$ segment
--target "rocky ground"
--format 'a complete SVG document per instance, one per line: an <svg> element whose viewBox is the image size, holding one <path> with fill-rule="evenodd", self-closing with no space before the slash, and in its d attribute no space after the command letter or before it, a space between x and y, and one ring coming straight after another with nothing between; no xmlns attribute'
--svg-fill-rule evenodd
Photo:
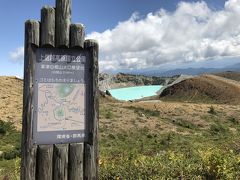
<svg viewBox="0 0 240 180"><path fill-rule="evenodd" d="M139 75L135 75L129 74L119 73L114 75L106 74L100 74L99 81L99 88L101 91L105 91L109 89L112 89L124 87L138 86L147 85L166 85L170 84L178 78L180 76L166 77L149 76Z"/></svg>

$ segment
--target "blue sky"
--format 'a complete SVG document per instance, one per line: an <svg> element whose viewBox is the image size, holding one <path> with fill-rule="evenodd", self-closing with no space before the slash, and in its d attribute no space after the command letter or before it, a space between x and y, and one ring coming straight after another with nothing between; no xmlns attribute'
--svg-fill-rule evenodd
<svg viewBox="0 0 240 180"><path fill-rule="evenodd" d="M119 1L113 0L89 0L85 1L81 0L72 0L73 4L72 15L72 22L82 22L86 27L86 33L88 37L99 40L100 46L100 66L102 71L108 71L127 68L126 69L136 68L140 69L165 66L168 67L172 64L179 64L201 62L211 59L227 59L231 58L237 60L238 54L232 43L239 43L231 40L233 32L238 32L239 28L233 23L238 23L240 20L235 20L229 25L229 19L236 17L239 13L237 11L240 6L239 0L231 0L227 1L221 0L207 0L204 2L196 1L162 0L123 0ZM24 38L24 22L28 19L35 19L40 20L40 9L45 5L50 5L54 6L56 0L26 0L22 1L16 0L1 1L0 12L0 21L1 25L0 32L0 75L13 75L22 76L23 68L23 59L22 50ZM185 29L187 36L183 35L186 41L194 39L193 44L185 44L180 52L174 45L178 46L183 42L179 38L180 34L172 41L171 34L165 35L169 32L173 32L179 28L172 25L176 19L176 24L182 21L180 24L189 23L185 26L180 25L180 30ZM228 25L231 27L217 34L218 30L213 28L214 22L222 18L227 19L218 28ZM210 48L204 50L204 56L195 48L201 45L203 49L206 43ZM155 42L151 49L144 46L152 43L154 36L159 39L160 45ZM132 36L131 31L136 32L139 42L136 42L136 37L132 38L125 38ZM201 36L196 35L196 28L203 31ZM135 49L128 48L132 43L136 43ZM219 45L224 47L224 51L214 47ZM190 20L193 17L197 19L197 23ZM164 34L164 36L158 37L158 29L160 34ZM216 32L215 34L211 34L211 28ZM186 10L190 12L188 14L181 12ZM122 42L116 46L116 41ZM230 46L223 46L224 42ZM124 33L125 37L118 34ZM165 51L159 50L161 47ZM232 28L236 26L236 30ZM210 28L207 32L206 28ZM205 35L209 32L210 35ZM176 38L179 41L175 42Z"/></svg>

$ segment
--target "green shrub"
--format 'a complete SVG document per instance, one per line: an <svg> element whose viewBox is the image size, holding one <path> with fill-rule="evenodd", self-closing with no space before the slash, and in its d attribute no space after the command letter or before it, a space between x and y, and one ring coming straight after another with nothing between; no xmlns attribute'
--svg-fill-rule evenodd
<svg viewBox="0 0 240 180"><path fill-rule="evenodd" d="M192 123L188 121L181 119L175 119L177 120L173 120L172 122L177 125L182 127L190 129L194 129L196 126Z"/></svg>
<svg viewBox="0 0 240 180"><path fill-rule="evenodd" d="M20 157L20 150L14 149L8 152L4 152L3 154L3 158L6 160L8 160L15 159L16 157Z"/></svg>
<svg viewBox="0 0 240 180"><path fill-rule="evenodd" d="M21 145L21 133L16 130L12 122L5 122L0 120L0 145L1 157L0 161L3 160L11 160L17 158L15 157L20 157Z"/></svg>
<svg viewBox="0 0 240 180"><path fill-rule="evenodd" d="M219 135L225 135L228 131L228 129L222 125L220 124L212 124L210 127L210 131L212 134Z"/></svg>
<svg viewBox="0 0 240 180"><path fill-rule="evenodd" d="M15 127L14 127L13 123L8 121L9 122L5 121L7 122L0 120L0 134L1 134L5 135L7 132L11 132L16 131Z"/></svg>
<svg viewBox="0 0 240 180"><path fill-rule="evenodd" d="M113 134L109 134L108 137L111 139L116 139L116 138Z"/></svg>
<svg viewBox="0 0 240 180"><path fill-rule="evenodd" d="M106 118L108 119L112 119L113 117L113 113L110 111L109 110L106 114Z"/></svg>
<svg viewBox="0 0 240 180"><path fill-rule="evenodd" d="M205 151L200 151L200 154L202 162L202 175L207 179L228 179L226 180L235 179L239 179L240 177L240 165L239 167L240 159L240 154L236 155L231 149L227 152L225 152L219 149L215 148L216 149L210 148L208 149L203 150Z"/></svg>
<svg viewBox="0 0 240 180"><path fill-rule="evenodd" d="M19 158L15 158L17 159L9 160L0 161L0 179L3 180L20 180L20 165L21 159Z"/></svg>
<svg viewBox="0 0 240 180"><path fill-rule="evenodd" d="M5 135L6 133L6 129L4 127L0 127L0 134Z"/></svg>
<svg viewBox="0 0 240 180"><path fill-rule="evenodd" d="M230 121L234 124L237 125L239 124L239 121L234 117L230 117L229 120Z"/></svg>
<svg viewBox="0 0 240 180"><path fill-rule="evenodd" d="M240 160L240 155L237 155L230 151L226 154L226 153L218 149L205 149L203 150L195 151L190 156L183 152L183 153L178 152L174 151L165 151L161 153L154 156L149 156L138 154L130 154L123 156L118 157L113 159L108 157L104 157L100 158L100 179L106 180L111 179L127 179L131 180L140 179L226 179L231 180L240 178L240 168L239 164Z"/></svg>
<svg viewBox="0 0 240 180"><path fill-rule="evenodd" d="M217 113L212 105L209 109L208 113L213 114L211 115L216 115Z"/></svg>
<svg viewBox="0 0 240 180"><path fill-rule="evenodd" d="M152 110L136 107L130 107L130 109L135 110L133 111L139 115L140 116L142 116L143 113L145 116L149 116L158 117L160 116L160 112L156 110Z"/></svg>

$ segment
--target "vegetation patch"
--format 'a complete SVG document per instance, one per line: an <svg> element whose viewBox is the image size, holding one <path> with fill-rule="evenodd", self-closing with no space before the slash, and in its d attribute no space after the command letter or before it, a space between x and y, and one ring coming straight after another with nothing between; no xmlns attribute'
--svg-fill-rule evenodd
<svg viewBox="0 0 240 180"><path fill-rule="evenodd" d="M198 111L200 105L190 105L195 107L194 117L198 116L199 118L193 118L191 115L183 116L187 113L191 112L189 106L183 107L184 113L180 114L176 112L170 110L166 112L153 109L147 110L150 106L142 107L135 106L130 108L123 106L131 117L128 123L133 124L134 114L136 119L134 122L135 126L128 130L118 129L115 123L119 124L118 120L113 122L114 132L112 129L108 129L103 133L107 135L100 139L100 179L240 179L240 157L239 155L240 143L239 139L240 131L230 131L230 127L238 128L238 119L234 118L238 109L233 109L230 106L220 111L219 106L214 106L204 105L200 114ZM137 124L139 118L143 118L149 125ZM152 126L150 122L156 123L156 125ZM202 126L199 128L199 122L202 122ZM127 125L127 121L123 121ZM132 110L134 113L130 113ZM176 115L172 115L174 112Z"/></svg>
<svg viewBox="0 0 240 180"><path fill-rule="evenodd" d="M234 117L230 117L229 120L231 122L235 125L239 125L239 120Z"/></svg>
<svg viewBox="0 0 240 180"><path fill-rule="evenodd" d="M21 133L16 130L13 124L13 123L0 120L0 179L9 179L14 180L19 178L20 166L20 159L21 143Z"/></svg>
<svg viewBox="0 0 240 180"><path fill-rule="evenodd" d="M0 146L0 151L2 152L0 156L1 159L7 159L9 160L14 158L20 155L20 146L21 142L20 141L21 137L20 136L20 132L17 131L14 126L13 123L9 122L5 122L0 120L0 127L2 134L1 132L0 139L1 137Z"/></svg>
<svg viewBox="0 0 240 180"><path fill-rule="evenodd" d="M230 136L228 136L222 141L216 141L208 136L196 136L198 135L185 136L174 133L162 134L155 134L150 132L147 127L134 131L133 129L130 133L124 132L117 134L114 139L110 137L101 142L100 151L100 179L180 179L233 179L240 178L240 155L231 146ZM223 147L224 141L227 142Z"/></svg>
<svg viewBox="0 0 240 180"><path fill-rule="evenodd" d="M100 115L107 119L113 119L114 118L114 114L112 108L100 108Z"/></svg>
<svg viewBox="0 0 240 180"><path fill-rule="evenodd" d="M140 116L148 116L159 117L160 116L160 112L156 110L151 110L138 107L129 107L129 109L134 110L134 112Z"/></svg>
<svg viewBox="0 0 240 180"><path fill-rule="evenodd" d="M229 132L228 128L221 124L215 123L217 124L212 124L210 127L210 132L214 135L225 135Z"/></svg>
<svg viewBox="0 0 240 180"><path fill-rule="evenodd" d="M217 113L212 105L209 109L208 113L214 115L218 114Z"/></svg>
<svg viewBox="0 0 240 180"><path fill-rule="evenodd" d="M181 127L191 129L195 129L196 127L196 125L188 121L181 119L177 118L179 119L173 120L172 121L173 123Z"/></svg>

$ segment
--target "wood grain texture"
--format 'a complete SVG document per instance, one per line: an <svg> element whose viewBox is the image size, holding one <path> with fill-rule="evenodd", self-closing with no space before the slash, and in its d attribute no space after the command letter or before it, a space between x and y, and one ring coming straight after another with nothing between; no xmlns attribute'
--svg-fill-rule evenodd
<svg viewBox="0 0 240 180"><path fill-rule="evenodd" d="M84 26L81 24L72 24L70 27L70 39L71 39L70 43L70 47L73 48L84 48L84 35L85 37Z"/></svg>
<svg viewBox="0 0 240 180"><path fill-rule="evenodd" d="M56 0L56 13L55 17L56 21L55 30L56 34L55 39L55 47L60 48L68 48L70 43L70 34L71 14L71 0ZM56 145L54 146L53 159L54 159L53 166L53 179L56 180L67 180L68 176L68 148L69 148L68 144L63 144L61 145Z"/></svg>
<svg viewBox="0 0 240 180"><path fill-rule="evenodd" d="M74 143L69 145L69 169L68 178L71 180L79 180L83 179L83 162L84 144L82 143ZM82 24L72 24L70 28L70 47L73 48L78 48L83 49L84 45L84 40L85 36L84 32L84 28Z"/></svg>
<svg viewBox="0 0 240 180"><path fill-rule="evenodd" d="M23 117L22 122L23 126L22 131L22 149L21 172L21 180L34 180L36 173L36 155L37 147L33 145L32 132L33 104L33 92L34 70L34 61L36 61L36 49L39 45L40 27L39 21L29 20L25 24L25 44L24 67L24 78L23 113Z"/></svg>
<svg viewBox="0 0 240 180"><path fill-rule="evenodd" d="M59 144L60 145L54 145L53 160L53 180L67 180L68 176L68 147L67 145L63 145Z"/></svg>
<svg viewBox="0 0 240 180"><path fill-rule="evenodd" d="M40 25L38 21L34 20L28 20L27 22L26 20L25 27L25 47L27 47L32 44L36 46L39 46L40 29Z"/></svg>
<svg viewBox="0 0 240 180"><path fill-rule="evenodd" d="M69 149L69 162L68 175L68 179L71 180L79 180L83 179L83 153L84 145L81 143L76 143L74 144L70 144Z"/></svg>
<svg viewBox="0 0 240 180"><path fill-rule="evenodd" d="M45 6L44 6L41 11L41 47L48 46L54 47L55 45L55 9L53 7Z"/></svg>
<svg viewBox="0 0 240 180"><path fill-rule="evenodd" d="M70 33L71 15L71 0L56 0L56 47L69 47L70 40Z"/></svg>
<svg viewBox="0 0 240 180"><path fill-rule="evenodd" d="M46 145L42 145L38 147L37 154L37 174L36 176L37 180L51 180L52 178L52 170L53 152L53 146Z"/></svg>
<svg viewBox="0 0 240 180"><path fill-rule="evenodd" d="M41 47L54 47L55 45L55 9L51 7L47 6L46 6L42 8L41 13L41 37L40 41L41 43ZM52 166L53 158L53 145L41 145L38 147L37 154L37 160L36 158L37 164L37 172L36 176L37 180L45 180L52 179L52 170L53 164Z"/></svg>
<svg viewBox="0 0 240 180"><path fill-rule="evenodd" d="M90 93L89 105L91 109L90 110L90 116L88 120L89 124L89 142L85 143L84 150L84 179L98 179L98 163L99 159L98 144L98 137L99 115L99 100L98 79L98 70L99 72L98 63L98 54L99 48L98 43L94 40L86 40L84 44L84 49L88 50L90 53L90 85L89 89Z"/></svg>

